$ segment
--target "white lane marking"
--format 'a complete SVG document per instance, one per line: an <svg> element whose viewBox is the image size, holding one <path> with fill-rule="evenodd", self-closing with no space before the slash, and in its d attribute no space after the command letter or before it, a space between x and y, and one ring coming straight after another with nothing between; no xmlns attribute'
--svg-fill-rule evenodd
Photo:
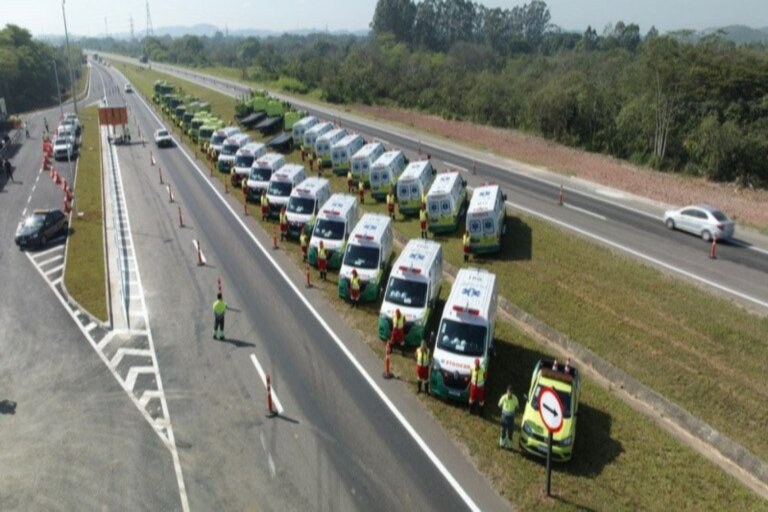
<svg viewBox="0 0 768 512"><path fill-rule="evenodd" d="M41 267L58 260L63 259L63 254L59 254L57 255L52 257L44 261L38 263Z"/></svg>
<svg viewBox="0 0 768 512"><path fill-rule="evenodd" d="M90 322L89 324L85 326L85 328L86 332L90 332L89 333L98 326L95 322Z"/></svg>
<svg viewBox="0 0 768 512"><path fill-rule="evenodd" d="M35 184L37 184L37 182L38 182L40 178L40 174L38 174L35 181Z"/></svg>
<svg viewBox="0 0 768 512"><path fill-rule="evenodd" d="M741 247L764 254L768 255L768 250L763 249L742 241L735 239L731 239L730 242Z"/></svg>
<svg viewBox="0 0 768 512"><path fill-rule="evenodd" d="M110 363L111 367L116 369L119 365L122 360L125 356L129 356L150 357L152 356L151 352L147 349L142 349L122 347L118 349ZM90 331L87 326L86 330Z"/></svg>
<svg viewBox="0 0 768 512"><path fill-rule="evenodd" d="M134 388L139 375L146 374L150 374L155 375L155 366L144 366L140 367L134 366L130 368L125 380L125 385L128 390L133 391Z"/></svg>
<svg viewBox="0 0 768 512"><path fill-rule="evenodd" d="M49 270L45 272L45 276L47 277L63 269L64 265L63 264ZM43 265L42 263L41 266Z"/></svg>
<svg viewBox="0 0 768 512"><path fill-rule="evenodd" d="M32 196L30 195L27 200L27 204L29 204L31 202Z"/></svg>
<svg viewBox="0 0 768 512"><path fill-rule="evenodd" d="M152 400L153 398L160 399L162 395L159 391L153 390L145 390L139 400L139 402L145 409L151 399Z"/></svg>
<svg viewBox="0 0 768 512"><path fill-rule="evenodd" d="M520 205L516 205L508 201L505 203L512 208L542 219L557 225L576 232L586 237L591 238L611 247L618 249L668 270L679 274L714 288L745 300L752 303L768 309L768 302L759 299L702 277L646 254L583 229Z"/></svg>
<svg viewBox="0 0 768 512"><path fill-rule="evenodd" d="M320 324L338 347L399 422L428 458L465 503L470 510L479 512L480 509L452 474L432 450L426 442L384 392L348 348L275 260L270 252L257 238L208 178L208 174L202 171L196 162L188 153L184 145L177 145L180 151L204 180L212 191L229 211L234 219L238 222L247 235L260 250L300 300ZM165 127L164 122L159 118L142 97L138 94L138 99L161 126Z"/></svg>
<svg viewBox="0 0 768 512"><path fill-rule="evenodd" d="M43 251L37 252L34 254L34 258L38 258L45 255L49 254L55 251L60 250L63 248L59 246L56 246L49 249L47 249Z"/></svg>
<svg viewBox="0 0 768 512"><path fill-rule="evenodd" d="M60 277L50 283L54 286L55 286L61 283L63 279L64 278Z"/></svg>
<svg viewBox="0 0 768 512"><path fill-rule="evenodd" d="M26 216L27 208L25 207L22 212L22 217L25 217Z"/></svg>
<svg viewBox="0 0 768 512"><path fill-rule="evenodd" d="M601 220L606 221L606 217L586 209L572 205L568 203L563 203L564 207L592 216Z"/></svg>
<svg viewBox="0 0 768 512"><path fill-rule="evenodd" d="M266 375L255 355L256 354L251 354L251 359L259 375L265 390L267 386ZM275 392L274 388L271 389L272 398L277 410L278 414L283 415L284 410Z"/></svg>
<svg viewBox="0 0 768 512"><path fill-rule="evenodd" d="M268 464L271 478L274 479L276 475L276 467L271 453L267 447L265 437L263 432L260 432L260 439L263 449L267 455L268 460Z"/></svg>

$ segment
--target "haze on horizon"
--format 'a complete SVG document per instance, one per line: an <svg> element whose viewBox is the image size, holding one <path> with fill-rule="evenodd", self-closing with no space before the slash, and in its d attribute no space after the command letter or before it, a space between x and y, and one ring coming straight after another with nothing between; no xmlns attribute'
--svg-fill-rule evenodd
<svg viewBox="0 0 768 512"><path fill-rule="evenodd" d="M286 31L305 29L358 31L367 29L374 12L376 0L282 0L274 2L262 0L149 0L152 24L155 29L171 26L189 26L205 23L232 30L247 29ZM759 28L768 25L768 0L646 0L545 0L550 9L553 23L567 30L582 32L589 24L600 33L606 25L621 21L638 24L643 34L652 26L663 32L680 29L702 29L740 24ZM145 0L66 0L68 28L72 35L99 36L105 35L105 22L109 34L129 33L131 16L136 36L143 36L146 26ZM2 24L11 23L27 28L35 35L64 35L60 0L35 0L19 2L7 0L2 7ZM519 0L486 0L479 2L489 7L511 8L528 2Z"/></svg>

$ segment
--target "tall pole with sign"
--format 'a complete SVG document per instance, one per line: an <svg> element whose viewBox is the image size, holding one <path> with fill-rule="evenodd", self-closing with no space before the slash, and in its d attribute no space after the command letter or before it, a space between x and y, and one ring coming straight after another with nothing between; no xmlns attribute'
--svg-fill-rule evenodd
<svg viewBox="0 0 768 512"><path fill-rule="evenodd" d="M546 462L546 493L547 497L551 497L551 456L553 441L553 434L559 432L563 426L563 404L557 392L552 388L542 388L539 399L539 411L541 419L548 431L548 446Z"/></svg>
<svg viewBox="0 0 768 512"><path fill-rule="evenodd" d="M67 0L62 0L62 12L64 24L67 59L67 62L69 70L71 91L75 115L78 113L77 98L77 84L75 83L74 74L72 68L70 49L68 35L66 16L65 7L65 1Z"/></svg>

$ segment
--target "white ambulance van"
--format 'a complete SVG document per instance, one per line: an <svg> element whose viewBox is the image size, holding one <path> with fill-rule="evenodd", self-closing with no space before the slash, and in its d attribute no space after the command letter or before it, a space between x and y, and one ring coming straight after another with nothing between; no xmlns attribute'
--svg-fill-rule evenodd
<svg viewBox="0 0 768 512"><path fill-rule="evenodd" d="M350 168L352 156L360 150L364 146L365 142L362 136L358 134L349 134L331 146L331 158L333 173L340 176L346 175Z"/></svg>
<svg viewBox="0 0 768 512"><path fill-rule="evenodd" d="M370 172L372 166L385 151L384 145L378 142L372 142L361 147L351 158L351 168L353 176L357 181L362 180L366 186L370 186Z"/></svg>
<svg viewBox="0 0 768 512"><path fill-rule="evenodd" d="M296 187L292 191L288 201L286 211L288 223L288 237L300 238L302 230L309 235L311 233L319 207L327 201L331 194L330 184L327 179L316 177L309 177L303 181Z"/></svg>
<svg viewBox="0 0 768 512"><path fill-rule="evenodd" d="M456 231L467 204L466 182L462 178L459 172L445 172L437 175L427 194L427 205L428 227L429 231L435 233L447 233Z"/></svg>
<svg viewBox="0 0 768 512"><path fill-rule="evenodd" d="M394 150L383 153L372 165L370 172L370 185L371 195L377 200L382 201L386 199L386 195L391 190L395 191L395 187L398 179L408 164L405 154L399 150Z"/></svg>
<svg viewBox="0 0 768 512"><path fill-rule="evenodd" d="M209 152L212 152L215 158L217 159L223 144L226 139L239 133L241 133L240 128L235 126L231 126L223 128L214 131L209 140Z"/></svg>
<svg viewBox="0 0 768 512"><path fill-rule="evenodd" d="M340 128L335 128L320 136L316 139L315 154L320 158L322 167L328 167L332 165L331 152L332 146L348 135L346 129Z"/></svg>
<svg viewBox="0 0 768 512"><path fill-rule="evenodd" d="M394 235L391 218L386 215L366 213L361 218L350 235L343 258L338 281L338 292L340 297L349 299L349 285L352 274L352 269L356 271L361 281L360 301L376 302L383 290L384 280L389 271L393 252Z"/></svg>
<svg viewBox="0 0 768 512"><path fill-rule="evenodd" d="M426 159L410 163L405 169L397 181L396 193L398 206L401 213L405 215L417 215L421 206L421 199L422 193L426 194L433 176L434 172L430 159Z"/></svg>
<svg viewBox="0 0 768 512"><path fill-rule="evenodd" d="M274 172L280 169L286 164L286 160L283 155L276 153L266 153L254 161L250 171L247 183L248 191L248 199L253 202L260 202L260 198L263 192L267 190L271 178Z"/></svg>
<svg viewBox="0 0 768 512"><path fill-rule="evenodd" d="M270 216L275 217L279 216L282 207L287 205L290 196L293 189L306 179L306 174L303 166L296 164L286 164L272 174L267 189L267 198L269 202L270 210Z"/></svg>
<svg viewBox="0 0 768 512"><path fill-rule="evenodd" d="M312 116L307 116L294 123L292 130L292 134L295 147L303 144L305 132L320 122L316 117Z"/></svg>
<svg viewBox="0 0 768 512"><path fill-rule="evenodd" d="M443 254L441 244L430 240L413 239L409 241L393 265L380 310L378 330L379 336L382 340L390 340L393 316L398 308L405 319L404 342L406 346L418 346L424 336L425 330L436 307L442 283Z"/></svg>
<svg viewBox="0 0 768 512"><path fill-rule="evenodd" d="M264 144L257 142L251 142L242 147L236 152L231 174L231 182L233 186L240 187L243 179L247 180L251 172L251 169L255 161L266 154L267 150Z"/></svg>
<svg viewBox="0 0 768 512"><path fill-rule="evenodd" d="M485 368L487 374L490 356L493 352L493 344L497 305L497 287L495 274L475 268L465 268L459 270L444 308L435 338L435 345L431 370L429 390L431 394L447 399L467 402L469 397L470 376L475 359L479 359L481 367Z"/></svg>
<svg viewBox="0 0 768 512"><path fill-rule="evenodd" d="M505 196L498 185L484 185L473 190L466 218L466 228L470 236L470 252L474 254L495 253L501 250L501 238L506 228L506 213Z"/></svg>
<svg viewBox="0 0 768 512"><path fill-rule="evenodd" d="M310 152L315 152L317 138L325 134L333 129L334 125L329 122L319 122L305 132L301 145L301 149Z"/></svg>
<svg viewBox="0 0 768 512"><path fill-rule="evenodd" d="M357 198L351 195L338 193L332 195L320 209L317 215L308 251L308 260L313 266L317 266L317 251L322 240L327 256L327 263L328 269L336 269L340 268L347 240L352 229L357 223L360 216L360 210Z"/></svg>

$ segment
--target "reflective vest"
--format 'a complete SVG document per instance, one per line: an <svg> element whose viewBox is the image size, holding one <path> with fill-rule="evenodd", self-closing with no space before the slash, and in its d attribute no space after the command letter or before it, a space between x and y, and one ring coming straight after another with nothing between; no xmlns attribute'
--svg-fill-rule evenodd
<svg viewBox="0 0 768 512"><path fill-rule="evenodd" d="M428 348L424 348L420 347L416 350L416 358L417 366L425 367L429 365L430 352Z"/></svg>
<svg viewBox="0 0 768 512"><path fill-rule="evenodd" d="M318 260L325 260L327 259L327 255L326 250L323 246L321 249L320 247L317 254Z"/></svg>
<svg viewBox="0 0 768 512"><path fill-rule="evenodd" d="M360 289L360 277L358 276L352 276L350 283L351 290L355 291L359 291Z"/></svg>
<svg viewBox="0 0 768 512"><path fill-rule="evenodd" d="M353 180L353 175L351 170L349 170L347 176L347 180L350 182L354 181Z"/></svg>
<svg viewBox="0 0 768 512"><path fill-rule="evenodd" d="M359 180L358 187L358 188L360 192L364 192L364 182L362 178Z"/></svg>
<svg viewBox="0 0 768 512"><path fill-rule="evenodd" d="M468 247L470 244L470 237L469 233L465 232L465 233L463 236L463 245L464 247Z"/></svg>
<svg viewBox="0 0 768 512"><path fill-rule="evenodd" d="M300 245L302 249L302 250L306 250L307 246L307 242L308 242L306 233L302 232L300 236Z"/></svg>
<svg viewBox="0 0 768 512"><path fill-rule="evenodd" d="M227 304L222 300L216 300L213 304L213 311L215 315L223 315L225 312L227 308Z"/></svg>
<svg viewBox="0 0 768 512"><path fill-rule="evenodd" d="M420 209L419 216L420 222L424 223L425 222L427 221L427 215L426 211L422 209L421 211Z"/></svg>
<svg viewBox="0 0 768 512"><path fill-rule="evenodd" d="M427 197L426 192L422 192L421 197L421 203L425 205L427 201Z"/></svg>
<svg viewBox="0 0 768 512"><path fill-rule="evenodd" d="M394 195L390 193L388 193L386 199L386 203L388 207L390 207L394 205Z"/></svg>
<svg viewBox="0 0 768 512"><path fill-rule="evenodd" d="M506 393L502 395L499 401L499 406L502 410L503 413L510 414L514 414L518 407L518 400L514 394L510 393Z"/></svg>
<svg viewBox="0 0 768 512"><path fill-rule="evenodd" d="M485 369L481 367L477 368L473 368L471 374L471 383L479 387L484 386L485 380Z"/></svg>
<svg viewBox="0 0 768 512"><path fill-rule="evenodd" d="M269 206L269 202L266 194L264 192L261 196L261 200L260 200L262 208L263 207L267 207Z"/></svg>
<svg viewBox="0 0 768 512"><path fill-rule="evenodd" d="M404 327L404 322L405 320L404 315L401 314L398 318L397 315L393 316L393 328L396 329L403 329Z"/></svg>
<svg viewBox="0 0 768 512"><path fill-rule="evenodd" d="M282 225L288 224L287 223L287 214L283 211L281 211L279 219L279 223Z"/></svg>

